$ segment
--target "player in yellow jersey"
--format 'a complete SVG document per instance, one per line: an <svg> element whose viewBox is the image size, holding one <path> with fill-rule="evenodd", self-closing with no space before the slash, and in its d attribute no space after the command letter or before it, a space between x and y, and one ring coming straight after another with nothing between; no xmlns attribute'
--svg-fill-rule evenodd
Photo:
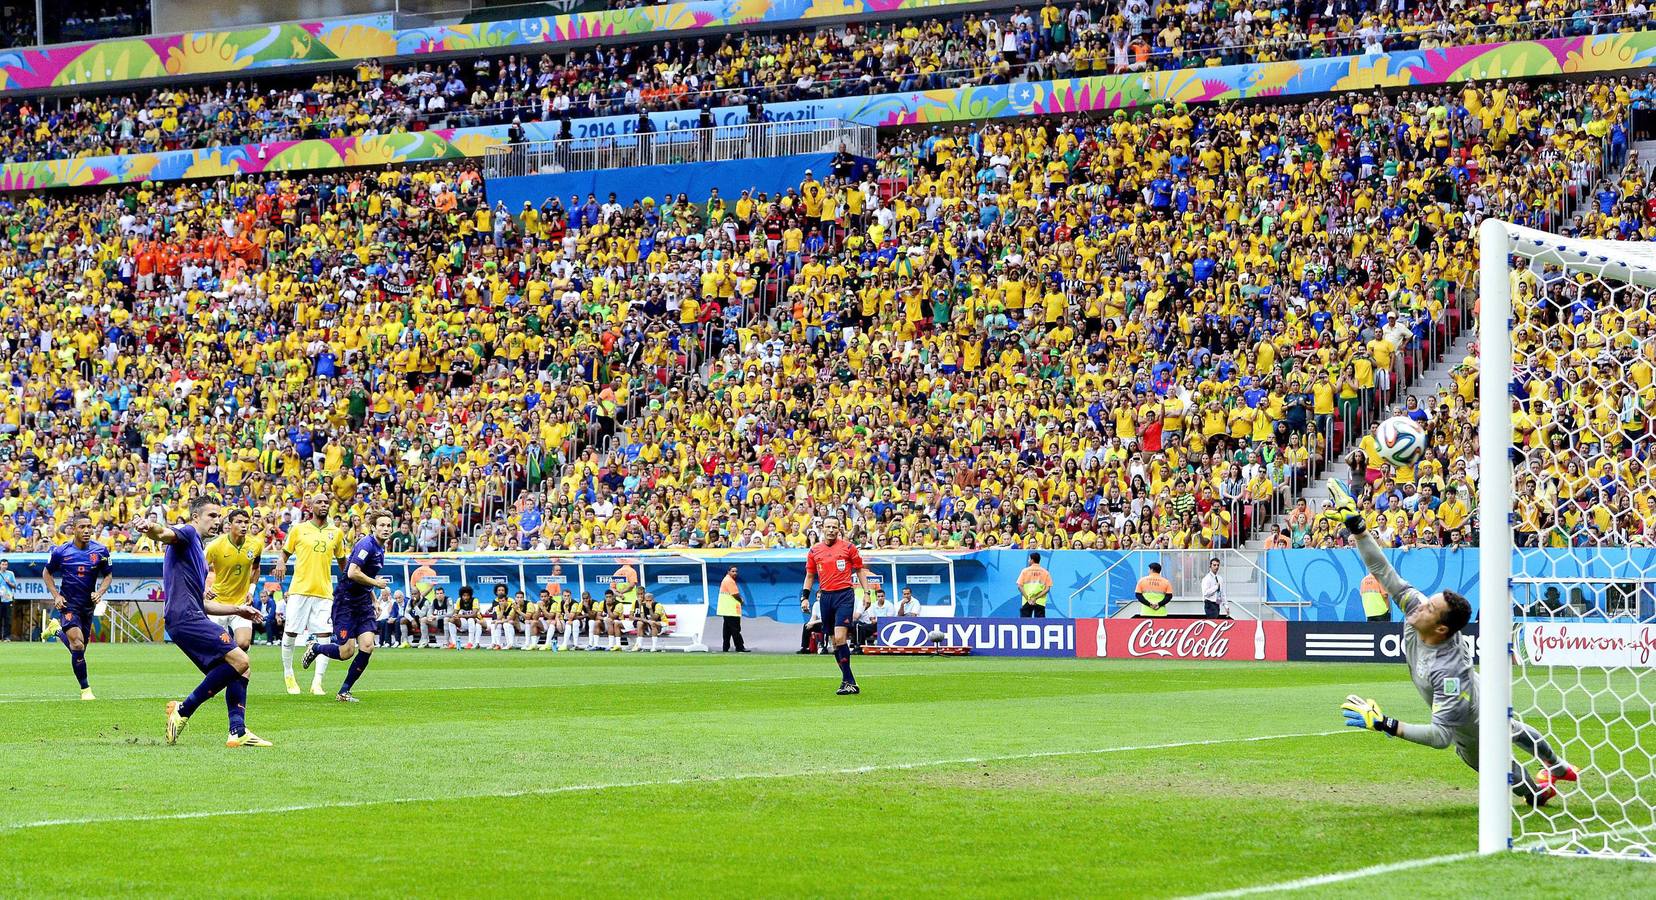
<svg viewBox="0 0 1656 900"><path fill-rule="evenodd" d="M205 553L210 579L207 590L207 599L232 606L253 605L260 572L260 558L267 544L263 536L249 534L251 516L247 508L236 508L229 511L227 532L207 544ZM251 645L252 621L237 615L208 617L232 634L237 645L244 650Z"/></svg>
<svg viewBox="0 0 1656 900"><path fill-rule="evenodd" d="M287 615L281 647L281 657L288 694L300 694L293 672L293 649L303 634L306 645L313 639L325 642L330 638L333 582L332 569L337 561L342 572L347 546L341 530L329 523L329 499L320 492L308 500L308 518L289 529L272 575L279 581L285 577L289 558L295 559L295 574L288 590ZM313 695L326 695L322 682L329 658L323 656L317 660L311 690Z"/></svg>

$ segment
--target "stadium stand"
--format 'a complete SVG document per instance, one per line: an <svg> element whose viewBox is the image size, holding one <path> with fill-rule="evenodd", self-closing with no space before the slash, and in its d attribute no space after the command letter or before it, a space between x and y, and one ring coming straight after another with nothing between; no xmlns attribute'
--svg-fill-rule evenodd
<svg viewBox="0 0 1656 900"><path fill-rule="evenodd" d="M0 197L0 351L11 363L13 391L0 400L0 547L41 549L72 507L95 509L102 541L145 552L114 526L142 508L174 516L192 495L214 486L279 530L307 484L325 484L347 524L376 497L398 511L395 548L544 548L805 546L822 514L843 513L870 546L1233 547L1277 509L1463 322L1474 217L1491 214L1556 228L1607 159L1626 152L1625 112L1645 82L1468 85L1454 92L1344 95L1303 104L1158 107L1091 119L930 128L890 136L865 183L811 178L780 196L670 199L623 208L591 197L512 211L486 203L478 172L461 164ZM1423 468L1380 478L1425 483L1437 475ZM1610 216L1585 216L1581 227L1610 231Z"/></svg>
<svg viewBox="0 0 1656 900"><path fill-rule="evenodd" d="M3 98L0 108L5 160L15 162L289 140L585 117L946 88L962 85L1327 56L1465 43L1637 29L1649 21L1641 5L1630 11L1582 6L1580 16L1539 17L1521 5L1444 12L1426 5L1402 17L1386 10L1343 13L1326 21L1323 7L1303 3L1293 10L1195 1L1152 17L1144 0L1119 4L1023 7L995 15L925 18L888 23L853 23L795 33L752 33L572 50L555 54L520 53L462 61L392 65L374 59L324 72L93 94Z"/></svg>

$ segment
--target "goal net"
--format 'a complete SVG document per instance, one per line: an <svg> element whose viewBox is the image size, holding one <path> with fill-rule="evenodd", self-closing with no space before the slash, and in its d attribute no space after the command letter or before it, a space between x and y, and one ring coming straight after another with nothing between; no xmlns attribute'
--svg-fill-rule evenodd
<svg viewBox="0 0 1656 900"><path fill-rule="evenodd" d="M1656 350L1656 244L1571 239L1491 220L1480 226L1479 453L1480 851L1511 849L1577 855L1656 859L1656 587L1656 456ZM1513 718L1538 731L1577 772L1578 781L1558 783L1559 796L1537 810L1513 799L1508 781L1515 751L1508 732ZM1520 750L1515 761L1535 774L1543 765Z"/></svg>

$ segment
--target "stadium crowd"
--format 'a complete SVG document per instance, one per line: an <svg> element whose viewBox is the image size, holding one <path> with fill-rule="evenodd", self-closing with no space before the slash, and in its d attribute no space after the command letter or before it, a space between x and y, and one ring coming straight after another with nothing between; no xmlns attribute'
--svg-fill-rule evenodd
<svg viewBox="0 0 1656 900"><path fill-rule="evenodd" d="M1286 59L1642 28L1649 18L1644 6L1503 4L1451 8L1426 3L1401 12L1388 5L1231 3L1227 0L1152 5L1146 0L1101 4L1048 3L993 15L850 24L794 33L750 33L568 51L394 66L373 60L307 77L283 76L64 97L0 98L0 127L7 161L22 161L534 121L564 121L595 116L705 107L748 107L757 116L768 103L1036 79Z"/></svg>
<svg viewBox="0 0 1656 900"><path fill-rule="evenodd" d="M9 360L11 390L0 396L0 548L43 549L71 509L88 508L115 549L150 550L116 527L142 509L176 519L191 496L211 489L253 509L267 532L292 522L305 484L331 491L336 519L352 529L371 499L397 510L393 549L447 549L476 532L480 549L807 545L822 515L847 516L853 537L874 546L1235 547L1353 430L1360 411L1396 401L1394 373L1461 316L1476 218L1489 213L1554 228L1567 193L1627 146L1624 116L1637 82L1473 85L1451 92L1345 95L1306 104L1147 108L1101 120L1029 121L927 129L888 139L866 182L810 177L785 192L619 204L588 195L515 211L486 203L479 175L466 165L307 174L0 197L0 357ZM1393 544L1467 540L1468 532L1417 514ZM1435 476L1424 469L1380 477L1419 484ZM1475 457L1449 442L1447 459Z"/></svg>

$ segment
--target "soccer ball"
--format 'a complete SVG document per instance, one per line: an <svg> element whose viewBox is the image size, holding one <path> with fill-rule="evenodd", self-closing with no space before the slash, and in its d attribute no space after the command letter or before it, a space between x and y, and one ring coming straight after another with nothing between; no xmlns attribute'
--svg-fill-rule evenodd
<svg viewBox="0 0 1656 900"><path fill-rule="evenodd" d="M1422 457L1426 448L1426 435L1418 423L1406 416L1396 416L1385 420L1377 427L1374 435L1380 460L1397 467L1412 465Z"/></svg>

